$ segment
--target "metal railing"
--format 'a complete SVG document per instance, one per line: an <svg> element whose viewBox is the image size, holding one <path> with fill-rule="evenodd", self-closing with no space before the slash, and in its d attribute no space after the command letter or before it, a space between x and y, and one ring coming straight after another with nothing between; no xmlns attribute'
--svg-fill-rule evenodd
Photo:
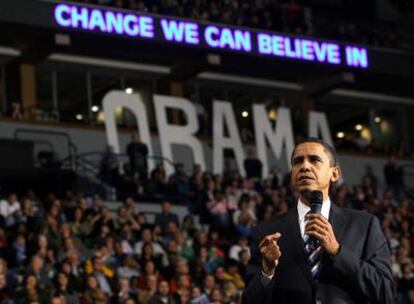
<svg viewBox="0 0 414 304"><path fill-rule="evenodd" d="M102 161L107 154L105 152L97 151L91 151L70 156L62 160L62 168L74 170L78 175L87 178L97 186L90 190L90 194L97 193L104 193L105 197L112 197L116 195L116 190L114 186L109 184L102 179L100 175L100 170ZM117 168L119 173L122 174L123 170L122 168L123 164L129 162L128 154L111 154L110 156L116 158ZM146 158L149 159L153 159L174 167L175 164L169 159L164 157L151 155Z"/></svg>
<svg viewBox="0 0 414 304"><path fill-rule="evenodd" d="M62 138L66 141L67 149L67 154L69 158L71 158L75 155L77 155L77 148L75 144L73 142L68 134L64 132L55 131L37 130L20 128L15 130L14 135L14 139L19 140L20 138L20 140L24 139L29 140L35 143L48 144L48 145L54 153L55 149L50 141L28 138L22 138L22 135L26 134L47 136L55 138L58 137Z"/></svg>

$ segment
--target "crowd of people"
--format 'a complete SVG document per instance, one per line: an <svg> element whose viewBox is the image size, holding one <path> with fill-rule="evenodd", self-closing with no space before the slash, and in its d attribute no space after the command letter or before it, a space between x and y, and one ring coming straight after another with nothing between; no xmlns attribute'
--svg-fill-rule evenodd
<svg viewBox="0 0 414 304"><path fill-rule="evenodd" d="M98 195L87 197L69 190L61 199L52 193L39 199L32 191L21 195L11 192L0 201L0 303L126 303L238 303L246 282L256 270L250 248L254 226L259 222L271 219L282 214L295 205L295 199L289 187L289 178L275 168L264 181L256 177L253 169L245 179L235 170L223 175L215 175L203 171L196 165L190 177L183 172L168 179L162 172L164 167L160 164L148 177L150 184L155 185L159 192L173 188L180 194L181 202L187 204L189 213L182 217L173 212L173 204L165 199L160 205L160 211L150 220L149 215L140 211L140 203L127 196L115 211ZM404 186L399 177L403 172L393 160L384 168L387 184L385 191L381 191L377 184L376 177L371 174L363 176L360 184L352 188L344 183L334 188L332 199L337 205L366 211L378 215L392 251L392 268L399 295L399 304L414 303L413 222L414 216L413 201L405 195ZM257 168L257 164L252 161L245 163L247 167Z"/></svg>
<svg viewBox="0 0 414 304"><path fill-rule="evenodd" d="M344 18L339 14L334 18L327 13L327 18L333 18L329 22L329 26L316 22L313 17L313 10L318 7L310 1L298 0L266 0L244 1L239 0L225 1L210 1L200 0L196 1L176 0L160 0L156 1L134 0L81 0L87 3L123 8L156 14L170 15L204 21L208 21L268 30L298 34L309 34L336 40L395 48L412 49L412 44L398 34L396 30L386 25L387 30L380 26L373 26L372 22L368 25L357 22L355 18ZM351 16L358 10L360 14L364 14L359 1L326 1L325 4L329 7L335 7L342 12L347 10ZM407 9L404 2L392 2L402 9ZM366 15L370 15L374 9L370 6L362 20L366 20ZM319 1L315 4L321 5L324 1Z"/></svg>

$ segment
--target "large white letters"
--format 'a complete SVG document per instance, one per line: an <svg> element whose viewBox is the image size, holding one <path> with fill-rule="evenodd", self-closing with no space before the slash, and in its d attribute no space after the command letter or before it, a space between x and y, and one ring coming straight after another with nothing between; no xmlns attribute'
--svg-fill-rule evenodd
<svg viewBox="0 0 414 304"><path fill-rule="evenodd" d="M308 127L309 137L312 137L319 138L319 131L321 135L322 139L326 142L333 147L334 147L329 126L326 115L325 113L313 111L310 111L308 119L309 122Z"/></svg>
<svg viewBox="0 0 414 304"><path fill-rule="evenodd" d="M199 128L195 106L188 100L183 98L154 95L154 103L162 157L174 161L172 150L172 145L183 145L192 149L194 162L200 164L203 170L210 170L206 166L206 162L202 144L195 135ZM268 176L269 170L268 144L271 151L279 160L285 152L287 163L290 164L290 155L294 148L294 138L290 110L286 108L279 108L277 123L273 129L264 105L254 104L253 109L254 127L258 158L263 162L263 177ZM243 163L245 156L231 103L223 101L213 101L213 150L212 169L215 174L222 174L224 167L224 149L230 149L234 151L236 164L241 174L245 175ZM150 136L147 112L144 102L139 95L133 94L129 95L122 91L111 91L103 98L103 107L105 115L105 122L108 144L113 147L115 153L122 153L120 147L115 117L115 110L119 107L127 108L132 111L137 120L137 124L141 139L148 147L150 155L154 155ZM326 115L324 113L310 111L309 116L308 133L310 137L320 137L329 144L333 145L332 139ZM186 118L186 125L177 125L168 123L167 116L167 108L173 108L183 112ZM167 174L173 173L173 166L165 165ZM149 170L154 169L154 160L149 158ZM192 164L189 157L188 161L187 166Z"/></svg>
<svg viewBox="0 0 414 304"><path fill-rule="evenodd" d="M246 175L243 164L245 157L237 127L231 103L220 101L214 101L213 106L213 156L213 171L217 174L222 174L223 170L224 149L228 148L233 150L235 154L236 160L239 170L242 175ZM227 138L224 134L224 124L226 124L229 136Z"/></svg>
<svg viewBox="0 0 414 304"><path fill-rule="evenodd" d="M195 107L191 102L183 98L155 95L154 98L155 108L159 134L162 156L173 161L172 144L182 144L191 147L194 154L194 162L200 164L204 171L206 168L202 147L200 141L195 136L195 134L198 130L198 124ZM187 125L183 126L169 124L167 120L167 108L172 108L180 110L184 112L187 120ZM166 166L167 175L173 173L173 168L170 166Z"/></svg>
<svg viewBox="0 0 414 304"><path fill-rule="evenodd" d="M294 140L291 119L290 114L290 110L286 108L278 108L278 118L276 126L274 131L271 125L264 105L253 104L255 134L258 157L262 162L263 166L262 175L263 173L263 178L269 175L269 167L268 163L266 139L268 139L272 151L278 159L281 157L283 145L285 146L286 156L288 160L294 147Z"/></svg>

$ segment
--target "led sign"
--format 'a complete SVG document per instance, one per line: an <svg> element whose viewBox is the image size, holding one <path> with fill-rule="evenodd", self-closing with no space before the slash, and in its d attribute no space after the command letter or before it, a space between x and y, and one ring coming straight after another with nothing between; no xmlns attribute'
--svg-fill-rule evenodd
<svg viewBox="0 0 414 304"><path fill-rule="evenodd" d="M283 58L335 65L341 65L354 68L368 68L369 64L368 50L366 48L313 39L307 39L267 32L214 24L210 24L165 17L159 17L129 12L94 8L86 6L65 4L56 4L54 11L54 19L59 27L110 34L184 45L201 47L207 49L220 49L259 56L263 56Z"/></svg>

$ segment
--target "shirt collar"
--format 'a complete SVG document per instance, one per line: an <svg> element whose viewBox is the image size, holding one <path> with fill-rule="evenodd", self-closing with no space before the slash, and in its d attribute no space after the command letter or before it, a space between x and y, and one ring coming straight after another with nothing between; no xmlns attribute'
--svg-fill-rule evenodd
<svg viewBox="0 0 414 304"><path fill-rule="evenodd" d="M299 220L302 221L307 213L310 211L310 207L305 204L299 199L298 201L297 208L298 212ZM327 219L329 219L329 213L331 205L331 200L330 202L329 196L322 204L321 214Z"/></svg>

